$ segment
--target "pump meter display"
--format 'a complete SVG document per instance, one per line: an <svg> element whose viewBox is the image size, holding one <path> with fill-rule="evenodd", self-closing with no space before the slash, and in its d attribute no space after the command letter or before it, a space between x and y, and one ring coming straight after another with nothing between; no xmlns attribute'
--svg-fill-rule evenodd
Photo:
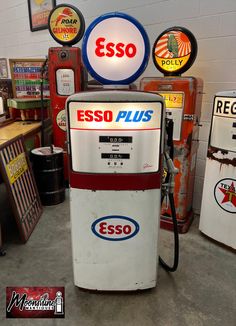
<svg viewBox="0 0 236 326"><path fill-rule="evenodd" d="M58 69L56 72L57 91L58 95L68 96L74 93L75 91L75 86L74 71L71 69Z"/></svg>

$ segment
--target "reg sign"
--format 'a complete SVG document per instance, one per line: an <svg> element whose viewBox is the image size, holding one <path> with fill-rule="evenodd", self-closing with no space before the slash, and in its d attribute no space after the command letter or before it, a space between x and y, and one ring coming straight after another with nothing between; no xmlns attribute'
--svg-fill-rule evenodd
<svg viewBox="0 0 236 326"><path fill-rule="evenodd" d="M85 33L82 48L83 61L91 76L103 84L129 84L136 80L142 73L145 69L148 62L150 51L150 47L148 37L142 25L135 18L123 13L115 12L103 15L97 18L88 28Z"/></svg>

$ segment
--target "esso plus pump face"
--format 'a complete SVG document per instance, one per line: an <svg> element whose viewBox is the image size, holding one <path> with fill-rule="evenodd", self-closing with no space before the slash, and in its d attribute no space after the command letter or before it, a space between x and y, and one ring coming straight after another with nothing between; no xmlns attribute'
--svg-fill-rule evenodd
<svg viewBox="0 0 236 326"><path fill-rule="evenodd" d="M162 155L164 104L162 98L154 94L141 92L113 91L101 91L81 93L70 97L67 103L68 135L70 147L70 178L72 242L74 265L74 277L76 285L83 288L103 290L133 290L149 288L156 285L158 258L158 236L160 208L161 159Z"/></svg>

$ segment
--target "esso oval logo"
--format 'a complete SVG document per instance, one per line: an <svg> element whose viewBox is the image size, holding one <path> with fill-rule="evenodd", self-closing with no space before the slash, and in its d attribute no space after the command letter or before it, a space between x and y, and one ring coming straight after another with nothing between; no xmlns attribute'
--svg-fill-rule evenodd
<svg viewBox="0 0 236 326"><path fill-rule="evenodd" d="M82 47L82 55L84 64L91 75L97 80L103 84L129 84L136 80L142 73L146 67L149 58L150 48L148 37L142 25L137 20L130 16L122 13L115 12L104 15L98 18L88 27L84 36Z"/></svg>
<svg viewBox="0 0 236 326"><path fill-rule="evenodd" d="M140 228L138 223L133 219L129 217L121 216L107 216L98 219L94 221L91 227L92 232L98 237L104 240L115 241L121 241L129 239L133 237L138 233Z"/></svg>

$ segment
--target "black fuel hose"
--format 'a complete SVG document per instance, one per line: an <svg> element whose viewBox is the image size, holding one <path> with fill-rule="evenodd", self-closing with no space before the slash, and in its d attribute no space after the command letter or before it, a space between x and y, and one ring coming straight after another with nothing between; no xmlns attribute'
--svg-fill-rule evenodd
<svg viewBox="0 0 236 326"><path fill-rule="evenodd" d="M166 271L170 272L174 272L177 270L179 259L179 244L178 225L176 215L175 205L174 202L174 198L173 193L170 193L169 195L169 199L172 217L173 224L174 240L174 261L173 266L169 266L159 255L159 260L160 264ZM162 204L164 198L164 196L161 201Z"/></svg>
<svg viewBox="0 0 236 326"><path fill-rule="evenodd" d="M170 205L173 224L174 240L174 259L173 266L169 266L159 255L159 260L160 264L166 271L170 272L174 272L177 270L179 259L179 244L178 225L177 220L173 193L172 192L168 194ZM173 132L174 127L174 123L172 119L167 119L166 122L167 141L167 145L169 148L169 154L171 159L173 160L174 154ZM168 172L165 182L169 182L170 175ZM162 196L161 201L161 205L162 205L164 198L164 196Z"/></svg>

